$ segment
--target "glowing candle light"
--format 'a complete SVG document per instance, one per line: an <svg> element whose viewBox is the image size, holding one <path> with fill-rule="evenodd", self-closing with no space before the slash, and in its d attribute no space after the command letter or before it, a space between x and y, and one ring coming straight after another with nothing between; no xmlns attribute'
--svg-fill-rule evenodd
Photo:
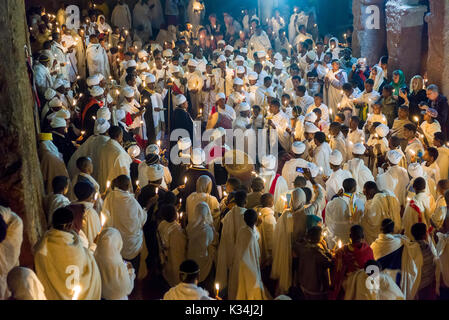
<svg viewBox="0 0 449 320"><path fill-rule="evenodd" d="M156 188L155 192L156 194L157 196L158 194L159 188Z"/></svg>
<svg viewBox="0 0 449 320"><path fill-rule="evenodd" d="M111 185L111 183L108 179L106 186L107 189L109 189Z"/></svg>
<svg viewBox="0 0 449 320"><path fill-rule="evenodd" d="M184 183L185 184L186 184L188 180L187 176L186 178L185 176Z"/></svg>
<svg viewBox="0 0 449 320"><path fill-rule="evenodd" d="M138 188L140 183L138 179L136 182L136 185Z"/></svg>
<svg viewBox="0 0 449 320"><path fill-rule="evenodd" d="M97 191L95 194L94 200L97 201L99 195Z"/></svg>
<svg viewBox="0 0 449 320"><path fill-rule="evenodd" d="M105 214L102 212L101 213L101 226L103 229L103 225L104 226L107 219Z"/></svg>
<svg viewBox="0 0 449 320"><path fill-rule="evenodd" d="M94 116L91 117L93 118L91 119L96 120L96 117Z"/></svg>
<svg viewBox="0 0 449 320"><path fill-rule="evenodd" d="M216 296L219 297L219 285L217 282L215 285L216 292Z"/></svg>
<svg viewBox="0 0 449 320"><path fill-rule="evenodd" d="M342 248L342 241L340 240L338 240L338 248Z"/></svg>
<svg viewBox="0 0 449 320"><path fill-rule="evenodd" d="M81 131L81 135L84 136L85 132L86 131Z"/></svg>
<svg viewBox="0 0 449 320"><path fill-rule="evenodd" d="M80 285L76 285L73 289L73 293L72 300L78 300L79 295L81 291L81 287Z"/></svg>
<svg viewBox="0 0 449 320"><path fill-rule="evenodd" d="M161 144L161 142L159 139L157 142L158 147L160 148Z"/></svg>

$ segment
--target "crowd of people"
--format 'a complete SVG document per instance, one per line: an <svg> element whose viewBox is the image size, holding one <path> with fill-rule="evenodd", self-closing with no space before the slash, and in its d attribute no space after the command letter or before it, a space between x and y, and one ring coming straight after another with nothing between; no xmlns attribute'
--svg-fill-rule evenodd
<svg viewBox="0 0 449 320"><path fill-rule="evenodd" d="M272 18L261 22L254 9L243 10L238 19L227 13L205 15L205 4L198 0L182 1L166 0L163 8L159 0L140 0L132 10L121 0L111 11L102 0L82 10L80 29L68 29L64 6L53 15L40 8L31 8L27 15L33 56L33 79L40 116L39 157L45 189L44 207L48 228L33 250L34 270L18 266L23 232L23 220L6 206L0 206L0 297L4 299L128 299L139 280L143 287L152 279L163 279L158 298L170 300L220 299L241 300L287 299L302 300L428 300L449 299L449 217L446 213L449 194L448 102L437 87L418 74L407 81L402 70L390 70L385 55L374 65L368 65L365 58L351 55L351 33L320 36L313 9L294 6L288 18L275 9ZM278 142L275 153L263 144L257 143L258 154L253 159L248 149L264 138L267 131L266 140ZM210 132L202 143L195 143L198 133Z"/></svg>

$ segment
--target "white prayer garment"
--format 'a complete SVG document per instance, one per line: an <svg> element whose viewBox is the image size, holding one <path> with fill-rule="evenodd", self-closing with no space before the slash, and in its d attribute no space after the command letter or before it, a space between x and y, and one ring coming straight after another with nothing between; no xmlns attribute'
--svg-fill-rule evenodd
<svg viewBox="0 0 449 320"><path fill-rule="evenodd" d="M47 300L44 292L44 288L42 284L35 273L31 269L23 267L14 267L8 274L7 281L10 292L11 290L12 298L16 300Z"/></svg>
<svg viewBox="0 0 449 320"><path fill-rule="evenodd" d="M9 298L10 294L7 285L7 275L13 268L19 265L19 259L20 251L23 239L23 223L22 219L8 208L0 206L0 214L7 226L5 239L0 244L0 301Z"/></svg>
<svg viewBox="0 0 449 320"><path fill-rule="evenodd" d="M120 253L123 247L123 243L119 230L109 227L104 229L99 236L97 243L97 247L94 255L101 275L102 285L102 298L109 300L128 300L128 296L134 288L135 270L129 266L123 259Z"/></svg>
<svg viewBox="0 0 449 320"><path fill-rule="evenodd" d="M208 206L210 210L210 216L206 218L208 222L213 223L215 230L219 230L218 229L220 222L220 214L219 203L216 197L212 196L210 193L212 189L212 180L207 176L202 176L198 178L196 192L191 193L186 200L186 208L187 218L189 222L193 219L197 205L202 202L205 202Z"/></svg>
<svg viewBox="0 0 449 320"><path fill-rule="evenodd" d="M366 167L363 160L358 158L353 158L355 159L350 160L346 163L344 165L343 169L349 171L352 175L352 177L356 180L357 188L357 192L359 193L363 193L363 188L366 182L371 181L375 182L375 180L371 172L368 167Z"/></svg>
<svg viewBox="0 0 449 320"><path fill-rule="evenodd" d="M90 42L86 50L87 66L88 64L89 75L92 76L99 73L103 75L107 80L110 75L110 69L108 57L104 48L99 43L95 44Z"/></svg>
<svg viewBox="0 0 449 320"><path fill-rule="evenodd" d="M205 290L192 283L186 283L182 282L177 285L169 290L164 296L163 300L214 300L209 297L209 293Z"/></svg>
<svg viewBox="0 0 449 320"><path fill-rule="evenodd" d="M108 193L104 202L103 210L109 214L104 227L112 227L116 229L120 232L123 242L123 247L121 251L121 254L124 259L131 260L135 258L141 251L143 244L143 231L142 229L147 219L147 214L137 201L132 193L116 188Z"/></svg>

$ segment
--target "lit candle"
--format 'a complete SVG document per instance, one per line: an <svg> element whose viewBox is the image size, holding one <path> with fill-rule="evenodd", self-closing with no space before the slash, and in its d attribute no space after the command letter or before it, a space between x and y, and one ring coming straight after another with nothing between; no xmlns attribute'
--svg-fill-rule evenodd
<svg viewBox="0 0 449 320"><path fill-rule="evenodd" d="M160 148L161 144L161 142L159 139L157 142L158 147Z"/></svg>
<svg viewBox="0 0 449 320"><path fill-rule="evenodd" d="M136 186L139 187L139 183L140 184L138 179L136 182Z"/></svg>
<svg viewBox="0 0 449 320"><path fill-rule="evenodd" d="M225 197L228 195L226 191L224 191L223 194Z"/></svg>
<svg viewBox="0 0 449 320"><path fill-rule="evenodd" d="M101 213L101 227L103 228L104 225L107 219L105 214L102 212Z"/></svg>
<svg viewBox="0 0 449 320"><path fill-rule="evenodd" d="M99 195L97 191L95 194L94 200L97 201Z"/></svg>
<svg viewBox="0 0 449 320"><path fill-rule="evenodd" d="M156 194L157 196L158 194L159 188L156 188L155 192Z"/></svg>
<svg viewBox="0 0 449 320"><path fill-rule="evenodd" d="M188 177L185 177L184 182L184 184L186 184L188 179L186 178Z"/></svg>
<svg viewBox="0 0 449 320"><path fill-rule="evenodd" d="M216 292L216 296L219 297L219 285L217 282L215 285Z"/></svg>
<svg viewBox="0 0 449 320"><path fill-rule="evenodd" d="M96 120L96 117L94 116L91 117L93 118L91 119Z"/></svg>
<svg viewBox="0 0 449 320"><path fill-rule="evenodd" d="M106 186L108 190L109 189L111 185L111 183L108 179Z"/></svg>
<svg viewBox="0 0 449 320"><path fill-rule="evenodd" d="M342 248L342 241L340 240L338 240L338 248Z"/></svg>
<svg viewBox="0 0 449 320"><path fill-rule="evenodd" d="M81 291L81 287L80 285L76 285L73 289L73 293L72 300L78 300L79 295Z"/></svg>

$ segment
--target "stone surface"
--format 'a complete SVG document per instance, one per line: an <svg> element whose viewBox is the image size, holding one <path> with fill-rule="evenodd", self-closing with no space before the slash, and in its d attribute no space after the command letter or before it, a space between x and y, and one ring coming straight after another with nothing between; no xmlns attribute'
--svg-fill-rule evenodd
<svg viewBox="0 0 449 320"><path fill-rule="evenodd" d="M31 248L39 239L46 227L42 206L43 183L38 160L36 133L39 127L35 125L34 116L35 112L30 83L25 62L25 51L27 28L25 14L24 2L15 0L0 0L0 54L1 58L0 64L0 199L24 220L24 239L21 255L21 265L32 266L33 262Z"/></svg>
<svg viewBox="0 0 449 320"><path fill-rule="evenodd" d="M420 66L422 49L422 39L424 19L425 14L427 11L427 7L418 5L409 5L405 0L389 0L386 5L386 14L387 44L389 56L389 70L402 69L407 79L409 79L415 75L419 74L421 70Z"/></svg>
<svg viewBox="0 0 449 320"><path fill-rule="evenodd" d="M353 55L359 57L366 57L368 65L375 65L379 60L379 58L387 53L386 42L385 13L385 0L353 0L354 32L352 41ZM366 21L368 17L366 10L370 5L374 5L378 6L380 14L380 29L366 29Z"/></svg>

